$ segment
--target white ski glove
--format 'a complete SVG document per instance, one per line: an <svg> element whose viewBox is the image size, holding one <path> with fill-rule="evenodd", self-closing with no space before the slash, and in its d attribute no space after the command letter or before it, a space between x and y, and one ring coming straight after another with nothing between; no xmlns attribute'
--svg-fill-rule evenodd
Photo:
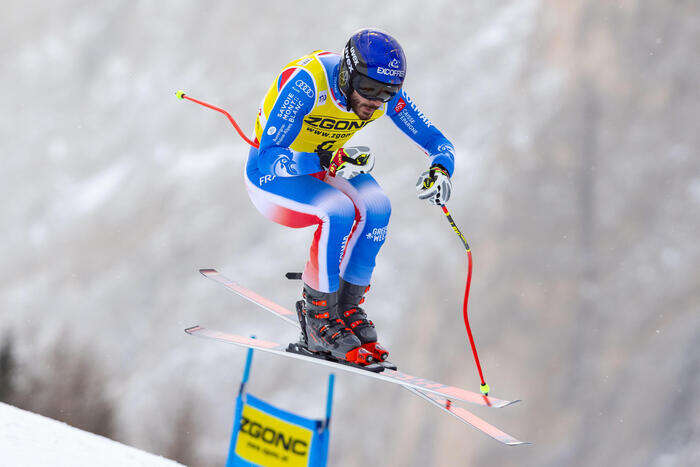
<svg viewBox="0 0 700 467"><path fill-rule="evenodd" d="M441 165L433 165L429 170L422 173L416 183L416 187L418 198L426 200L432 204L439 205L443 205L449 200L451 192L451 183L449 174Z"/></svg>
<svg viewBox="0 0 700 467"><path fill-rule="evenodd" d="M374 155L370 152L370 148L362 146L341 148L333 153L329 153L330 157L328 161L328 172L330 176L338 176L346 179L350 179L362 173L369 173L373 168L375 161Z"/></svg>

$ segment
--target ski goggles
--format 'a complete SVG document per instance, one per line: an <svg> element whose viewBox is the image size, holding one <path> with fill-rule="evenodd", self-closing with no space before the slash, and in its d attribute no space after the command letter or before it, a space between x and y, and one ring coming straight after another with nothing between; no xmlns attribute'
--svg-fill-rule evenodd
<svg viewBox="0 0 700 467"><path fill-rule="evenodd" d="M384 83L358 73L355 73L352 82L352 86L363 98L371 100L379 100L383 102L387 102L396 95L401 88L401 84L392 84Z"/></svg>

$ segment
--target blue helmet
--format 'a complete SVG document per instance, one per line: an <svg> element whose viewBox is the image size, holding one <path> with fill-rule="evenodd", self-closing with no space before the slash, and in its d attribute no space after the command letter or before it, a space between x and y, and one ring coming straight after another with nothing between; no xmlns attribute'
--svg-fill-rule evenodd
<svg viewBox="0 0 700 467"><path fill-rule="evenodd" d="M352 35L345 47L340 65L339 79L339 87L348 100L354 88L364 98L387 102L401 89L406 73L406 60L403 50L397 41L385 32L374 29L363 29Z"/></svg>

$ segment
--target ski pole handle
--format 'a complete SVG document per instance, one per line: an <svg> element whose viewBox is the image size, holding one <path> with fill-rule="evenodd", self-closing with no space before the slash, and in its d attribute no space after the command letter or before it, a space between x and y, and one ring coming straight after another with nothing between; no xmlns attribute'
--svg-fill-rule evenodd
<svg viewBox="0 0 700 467"><path fill-rule="evenodd" d="M446 205L444 204L440 206L447 219L451 226L453 230L459 237L465 247L466 251L470 254L470 248L468 244L466 239L457 226L452 217Z"/></svg>
<svg viewBox="0 0 700 467"><path fill-rule="evenodd" d="M178 90L175 95L180 99L185 99L194 102L203 106L217 111L225 115L241 137L243 139L250 145L258 149L259 144L255 142L250 140L244 133L237 123L230 114L226 111L220 108L207 103L203 101L198 100L188 96L186 94L183 90Z"/></svg>

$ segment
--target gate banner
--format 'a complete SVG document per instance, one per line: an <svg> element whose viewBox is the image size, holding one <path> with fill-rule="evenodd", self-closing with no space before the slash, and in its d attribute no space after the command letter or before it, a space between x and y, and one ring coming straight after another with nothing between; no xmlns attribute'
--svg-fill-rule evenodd
<svg viewBox="0 0 700 467"><path fill-rule="evenodd" d="M242 393L236 400L236 412L227 466L250 466L291 467L313 467L326 465L329 437L329 432L325 427L324 421L308 419L273 406L247 393Z"/></svg>

